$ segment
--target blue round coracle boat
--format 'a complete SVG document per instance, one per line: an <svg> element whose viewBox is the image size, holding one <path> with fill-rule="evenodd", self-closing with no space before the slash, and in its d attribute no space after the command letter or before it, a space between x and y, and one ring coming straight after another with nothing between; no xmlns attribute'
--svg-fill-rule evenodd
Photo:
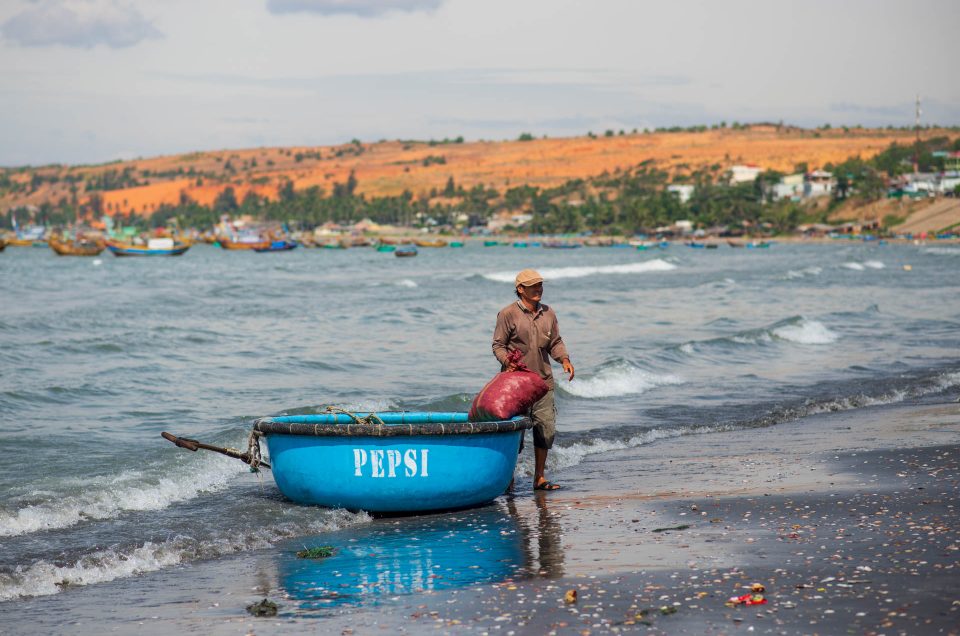
<svg viewBox="0 0 960 636"><path fill-rule="evenodd" d="M265 438L275 481L282 494L295 502L373 512L412 512L464 508L486 503L503 493L513 477L521 436L533 423L526 417L488 422L469 422L465 412L379 412L375 413L336 413L258 418L254 425L254 434Z"/></svg>

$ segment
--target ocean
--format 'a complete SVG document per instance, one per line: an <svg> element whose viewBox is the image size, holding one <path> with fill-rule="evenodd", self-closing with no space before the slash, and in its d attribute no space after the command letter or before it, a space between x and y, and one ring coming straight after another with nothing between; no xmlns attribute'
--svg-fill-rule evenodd
<svg viewBox="0 0 960 636"><path fill-rule="evenodd" d="M800 420L811 414L934 398L960 384L960 245L840 242L833 244L775 244L768 249L657 249L583 248L575 251L469 245L462 249L422 249L416 258L402 259L370 249L307 250L267 254L228 252L200 244L178 259L62 258L45 249L10 248L0 255L0 431L5 468L0 474L0 607L29 597L35 608L78 587L137 581L149 573L230 559L241 553L360 532L374 522L367 514L294 505L279 494L268 471L252 475L244 464L218 455L183 451L160 438L161 430L224 446L244 447L254 417L319 412L328 404L351 410L467 410L473 396L499 369L489 346L497 311L515 299L511 284L516 271L533 266L545 277L544 302L554 307L577 373L573 382L558 378L558 436L547 475L563 483L563 471L591 455L645 445L675 436L709 435ZM460 517L451 512L424 522L441 540ZM492 559L471 582L503 577L503 559ZM518 482L527 487L533 464L528 446L518 467ZM295 573L286 579L290 595L298 584ZM395 561L410 553L409 546L392 554Z"/></svg>

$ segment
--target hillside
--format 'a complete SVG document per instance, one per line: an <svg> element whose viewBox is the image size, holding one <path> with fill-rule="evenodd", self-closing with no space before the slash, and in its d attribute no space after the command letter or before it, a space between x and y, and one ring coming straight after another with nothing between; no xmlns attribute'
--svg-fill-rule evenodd
<svg viewBox="0 0 960 636"><path fill-rule="evenodd" d="M470 143L409 141L355 142L337 146L247 149L198 152L90 166L51 166L0 170L0 210L29 205L56 204L67 201L82 205L92 202L105 213L149 214L163 204L175 204L186 198L208 205L228 186L232 186L239 200L250 190L272 199L288 180L298 190L318 185L329 196L336 183L346 183L352 172L357 180L356 193L371 197L400 194L406 190L419 198L429 197L431 190L442 190L451 178L466 189L481 183L502 190L521 185L551 187L572 179L590 177L652 161L659 168L675 174L704 169L716 173L741 162L789 173L801 162L812 168L854 157L870 158L895 141L905 144L913 142L913 131L872 129L818 130L756 125L743 129L718 129L695 132L638 133L609 136ZM924 137L952 132L926 129Z"/></svg>

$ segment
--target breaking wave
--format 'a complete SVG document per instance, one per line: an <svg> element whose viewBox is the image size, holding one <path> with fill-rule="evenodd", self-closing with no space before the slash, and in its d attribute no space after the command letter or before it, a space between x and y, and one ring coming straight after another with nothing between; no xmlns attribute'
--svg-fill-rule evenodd
<svg viewBox="0 0 960 636"><path fill-rule="evenodd" d="M568 278L581 278L601 274L623 275L670 271L676 269L677 266L662 259L655 259L646 261L621 265L548 268L538 270L546 281ZM515 281L516 271L483 274L483 277L491 281L511 283Z"/></svg>
<svg viewBox="0 0 960 636"><path fill-rule="evenodd" d="M800 344L827 344L832 343L838 340L838 335L830 330L820 322L803 318L797 322L772 329L771 333L778 338L788 341Z"/></svg>
<svg viewBox="0 0 960 636"><path fill-rule="evenodd" d="M68 587L94 584L156 571L169 567L198 560L215 558L236 552L264 548L281 539L307 534L331 531L365 522L371 518L364 513L353 513L340 509L319 511L310 522L291 522L265 527L261 526L199 540L184 536L178 536L165 541L147 542L137 546L109 548L88 553L69 563L63 565L46 560L38 560L28 566L19 566L11 572L0 573L0 601L23 597L55 594Z"/></svg>
<svg viewBox="0 0 960 636"><path fill-rule="evenodd" d="M49 500L24 506L12 512L0 511L0 536L16 536L33 532L66 528L88 520L107 519L129 511L160 510L180 501L191 499L204 492L215 492L224 489L232 478L245 471L243 464L222 456L207 455L197 462L201 465L185 474L179 474L175 477L148 478L140 471L128 471L117 475L84 479L79 486L87 489L83 493L65 496L60 493L45 493Z"/></svg>
<svg viewBox="0 0 960 636"><path fill-rule="evenodd" d="M640 369L625 361L619 361L600 368L598 372L588 378L576 378L570 383L558 383L558 387L565 393L578 397L587 398L604 398L640 394L661 386L683 384L684 380L678 376L668 374L658 375Z"/></svg>

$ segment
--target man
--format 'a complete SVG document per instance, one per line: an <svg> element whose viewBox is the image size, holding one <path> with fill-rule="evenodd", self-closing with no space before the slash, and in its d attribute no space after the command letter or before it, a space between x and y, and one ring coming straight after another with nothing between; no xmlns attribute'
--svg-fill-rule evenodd
<svg viewBox="0 0 960 636"><path fill-rule="evenodd" d="M531 408L531 418L534 424L533 433L535 456L535 468L533 482L535 490L555 490L561 487L545 479L544 472L548 451L552 447L555 435L556 412L554 398L554 385L550 357L562 364L565 373L569 375L568 381L574 379L574 369L560 335L557 318L553 310L540 302L543 294L543 279L536 270L526 269L516 275L515 288L518 301L507 306L498 313L492 346L493 352L505 371L512 371L516 367L509 360L509 350L519 350L523 355L523 363L532 371L540 374L550 389L547 394Z"/></svg>

